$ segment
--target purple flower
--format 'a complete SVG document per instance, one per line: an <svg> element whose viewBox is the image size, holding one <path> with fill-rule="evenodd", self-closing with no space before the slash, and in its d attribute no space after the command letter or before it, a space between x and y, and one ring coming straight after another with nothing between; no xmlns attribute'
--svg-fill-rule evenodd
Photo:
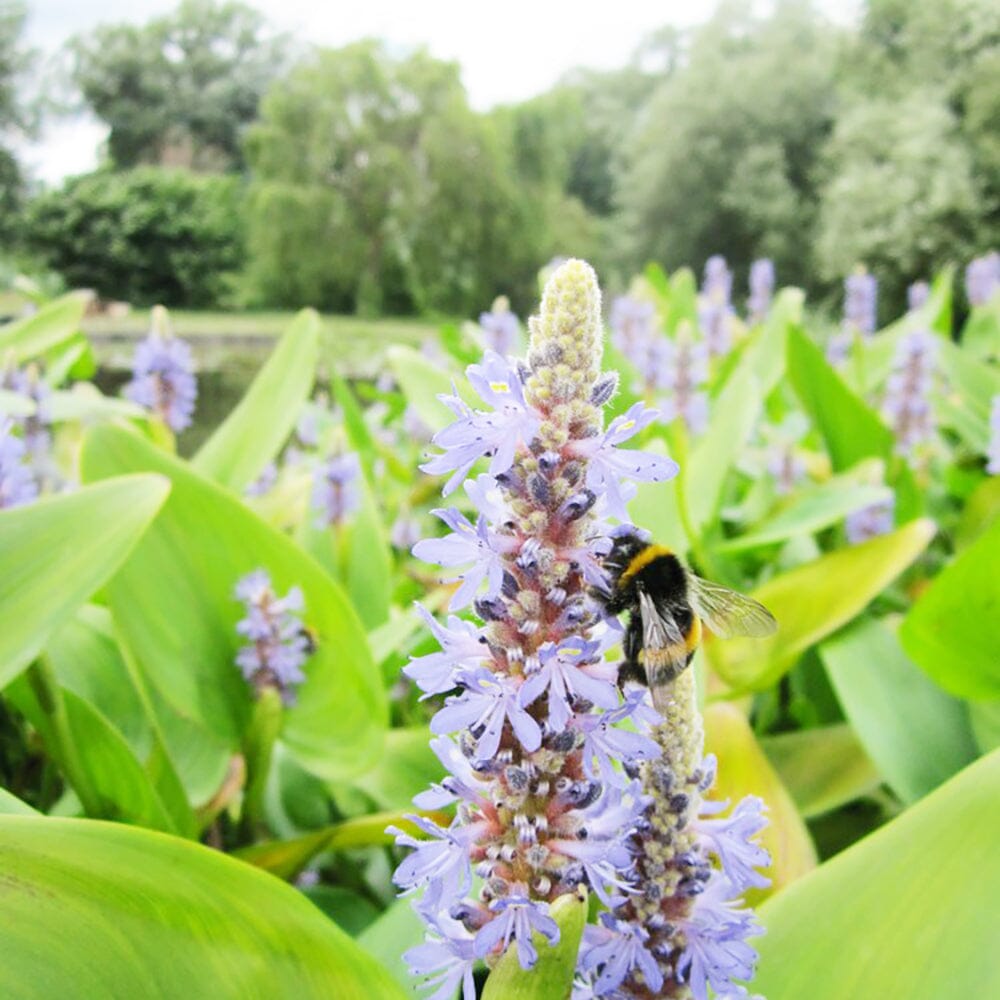
<svg viewBox="0 0 1000 1000"><path fill-rule="evenodd" d="M707 344L679 335L676 341L664 340L666 347L663 365L663 382L668 391L661 404L663 422L669 423L678 417L682 418L691 434L701 433L707 426L709 411L708 396L701 388L709 377Z"/></svg>
<svg viewBox="0 0 1000 1000"><path fill-rule="evenodd" d="M714 871L704 891L696 897L691 916L682 924L686 945L677 963L678 975L686 982L696 1000L708 1000L708 985L719 996L747 996L745 988L733 980L749 980L753 976L757 953L747 942L746 938L763 933L751 911L739 908L731 899L734 894L733 887L722 872Z"/></svg>
<svg viewBox="0 0 1000 1000"><path fill-rule="evenodd" d="M634 719L648 725L662 721L656 712L645 703L646 688L636 687L627 692L625 700L620 706L608 712L575 716L570 724L583 735L582 762L585 773L592 778L600 778L610 785L621 785L624 779L622 773L614 767L614 761L647 761L659 756L660 750L655 741L642 733L614 727L625 719Z"/></svg>
<svg viewBox="0 0 1000 1000"><path fill-rule="evenodd" d="M851 330L856 330L867 336L873 334L877 327L876 311L877 307L877 279L860 266L845 279L844 318L845 326Z"/></svg>
<svg viewBox="0 0 1000 1000"><path fill-rule="evenodd" d="M499 593L503 580L503 555L511 550L513 540L502 538L489 530L485 517L480 516L475 527L455 508L432 510L452 530L452 534L441 538L421 540L413 549L413 555L423 561L449 567L472 564L470 568L451 579L464 581L451 599L449 610L457 610L471 603L483 581L487 581L486 598L494 597Z"/></svg>
<svg viewBox="0 0 1000 1000"><path fill-rule="evenodd" d="M473 975L473 968L476 961L472 935L456 921L447 921L449 929L445 930L445 921L434 915L428 915L424 918L432 923L432 931L426 943L407 950L403 956L413 976L426 977L425 988L437 988L426 1000L454 1000L458 986L462 986L462 1000L476 1000L476 990Z"/></svg>
<svg viewBox="0 0 1000 1000"><path fill-rule="evenodd" d="M519 445L527 445L536 436L540 418L526 405L520 373L497 353L487 351L482 365L472 365L466 370L469 381L485 404L494 408L492 412L473 411L456 396L439 397L452 409L458 419L434 436L433 443L445 451L420 467L429 474L439 475L454 472L442 492L446 497L464 480L477 460L486 455L492 455L489 473L495 477L510 469Z"/></svg>
<svg viewBox="0 0 1000 1000"><path fill-rule="evenodd" d="M274 686L279 690L285 704L293 704L295 699L294 688L306 679L302 667L311 652L312 642L302 623L304 600L300 588L292 587L284 598L277 598L267 571L259 569L241 578L235 590L235 596L246 605L246 617L237 623L235 630L249 642L237 652L236 661L246 679L258 690L266 686Z"/></svg>
<svg viewBox="0 0 1000 1000"><path fill-rule="evenodd" d="M992 397L989 422L990 437L988 446L986 472L991 475L1000 475L1000 394L996 394Z"/></svg>
<svg viewBox="0 0 1000 1000"><path fill-rule="evenodd" d="M845 534L850 544L858 544L878 536L887 534L892 531L894 525L895 497L894 494L885 500L850 513L845 520Z"/></svg>
<svg viewBox="0 0 1000 1000"><path fill-rule="evenodd" d="M532 933L537 932L544 936L551 945L558 942L560 935L558 926L548 914L547 904L529 898L524 886L516 887L507 897L493 901L489 907L497 916L476 933L474 945L475 954L482 959L500 945L504 951L512 940L516 943L519 963L523 969L531 969L539 958L532 940Z"/></svg>
<svg viewBox="0 0 1000 1000"><path fill-rule="evenodd" d="M390 542L395 548L409 552L420 539L422 534L421 522L415 517L400 514L394 522L390 530Z"/></svg>
<svg viewBox="0 0 1000 1000"><path fill-rule="evenodd" d="M770 880L755 869L770 865L770 858L766 850L752 839L768 824L763 814L766 808L762 800L754 796L745 796L728 817L717 819L698 818L693 825L705 845L719 859L722 869L735 891L740 892L753 887L761 888L770 885ZM726 803L704 803L702 809L702 816L714 814L725 808Z"/></svg>
<svg viewBox="0 0 1000 1000"><path fill-rule="evenodd" d="M460 826L455 820L449 829L442 828L431 820L417 815L408 815L404 817L418 827L429 839L419 840L391 825L385 832L395 836L397 846L413 848L413 852L406 856L393 875L393 882L407 892L426 886L428 890L421 903L432 911L440 900L450 901L464 895L470 887L472 875L468 847L476 832L475 826Z"/></svg>
<svg viewBox="0 0 1000 1000"><path fill-rule="evenodd" d="M0 373L0 388L23 395L35 404L34 412L27 416L13 419L13 424L20 432L29 460L37 466L45 463L51 448L52 439L49 429L52 421L49 407L51 392L48 386L40 376L37 367L33 364L22 370L9 363Z"/></svg>
<svg viewBox="0 0 1000 1000"><path fill-rule="evenodd" d="M974 307L986 305L993 297L1000 288L1000 254L996 250L991 252L970 262L967 266L965 274L965 284L967 296L970 305Z"/></svg>
<svg viewBox="0 0 1000 1000"><path fill-rule="evenodd" d="M277 466L273 461L266 465L257 478L244 489L244 495L253 497L266 495L273 488L277 481L278 475L278 470Z"/></svg>
<svg viewBox="0 0 1000 1000"><path fill-rule="evenodd" d="M649 934L645 929L632 923L615 919L611 913L601 913L601 926L588 925L585 929L577 965L585 975L595 976L594 995L603 997L608 995L621 986L634 971L640 972L649 988L654 994L662 988L664 977L654 956L648 949Z"/></svg>
<svg viewBox="0 0 1000 1000"><path fill-rule="evenodd" d="M457 686L457 674L461 671L476 667L492 656L480 629L471 622L450 615L446 626L438 623L434 617L417 603L417 610L441 646L440 651L411 659L402 671L427 695L446 692Z"/></svg>
<svg viewBox="0 0 1000 1000"><path fill-rule="evenodd" d="M490 672L481 667L461 674L459 681L466 689L461 696L450 697L431 721L431 732L443 734L465 728L469 729L477 742L477 754L482 760L491 758L497 753L505 721L509 721L516 737L527 751L537 750L541 743L541 731L537 722L520 704L518 688L511 679Z"/></svg>
<svg viewBox="0 0 1000 1000"><path fill-rule="evenodd" d="M126 397L156 414L176 433L190 426L197 396L197 386L190 347L180 339L162 336L156 332L152 332L137 345L133 365L133 378L125 387L124 392Z"/></svg>
<svg viewBox="0 0 1000 1000"><path fill-rule="evenodd" d="M935 336L927 329L919 328L905 333L898 342L891 375L888 380L882 410L896 437L896 450L907 457L912 456L916 449L930 441L934 433L933 416L929 396L933 386L938 342Z"/></svg>
<svg viewBox="0 0 1000 1000"><path fill-rule="evenodd" d="M749 274L749 283L750 293L747 303L751 321L755 323L762 322L766 317L769 310L775 284L775 271L773 263L770 259L757 259L752 263Z"/></svg>
<svg viewBox="0 0 1000 1000"><path fill-rule="evenodd" d="M923 281L918 281L909 286L907 292L908 309L912 312L917 310L927 303L930 292L930 288L927 282Z"/></svg>
<svg viewBox="0 0 1000 1000"><path fill-rule="evenodd" d="M482 785L477 777L472 765L452 739L445 735L431 740L430 747L445 768L450 773L439 783L432 784L431 789L415 796L413 802L419 809L430 810L441 809L461 799L467 802L477 802L482 800Z"/></svg>
<svg viewBox="0 0 1000 1000"><path fill-rule="evenodd" d="M633 405L625 414L614 419L602 436L575 441L573 447L575 454L588 459L586 485L592 490L606 496L610 514L626 522L628 517L620 482L623 478L644 481L660 482L673 478L680 469L672 459L635 450L617 449L619 444L635 435L656 419L658 411L646 408L642 402Z"/></svg>
<svg viewBox="0 0 1000 1000"><path fill-rule="evenodd" d="M311 506L320 513L315 526L323 528L340 524L360 506L361 496L359 479L360 467L358 456L353 451L330 457L316 472L312 486Z"/></svg>
<svg viewBox="0 0 1000 1000"><path fill-rule="evenodd" d="M704 280L698 302L698 321L708 346L709 353L714 356L728 353L732 345L732 321L734 313L731 303L732 275L723 256L716 255L709 258L705 265Z"/></svg>
<svg viewBox="0 0 1000 1000"><path fill-rule="evenodd" d="M519 327L518 318L509 308L509 300L504 296L499 296L494 300L490 312L480 313L479 322L487 350L495 352L503 357L509 354L514 350Z"/></svg>
<svg viewBox="0 0 1000 1000"><path fill-rule="evenodd" d="M554 729L564 729L572 714L571 699L579 699L607 709L617 708L619 701L617 691L613 684L587 673L587 666L594 663L599 654L599 644L572 636L557 646L547 642L538 650L539 664L537 670L529 676L520 690L521 705L530 705L548 691L549 725Z"/></svg>
<svg viewBox="0 0 1000 1000"><path fill-rule="evenodd" d="M9 421L0 421L0 509L11 508L28 503L37 497L37 485L29 467L26 463L26 449L22 440L13 435L13 424Z"/></svg>

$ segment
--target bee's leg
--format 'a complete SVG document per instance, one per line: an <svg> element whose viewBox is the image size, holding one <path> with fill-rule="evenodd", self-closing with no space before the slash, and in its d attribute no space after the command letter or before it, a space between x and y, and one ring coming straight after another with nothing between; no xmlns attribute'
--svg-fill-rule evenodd
<svg viewBox="0 0 1000 1000"><path fill-rule="evenodd" d="M618 680L619 688L627 681L633 681L645 685L646 681L645 671L639 661L639 656L642 646L642 633L641 618L636 614L632 614L630 618L623 641L623 649L624 659L619 669Z"/></svg>

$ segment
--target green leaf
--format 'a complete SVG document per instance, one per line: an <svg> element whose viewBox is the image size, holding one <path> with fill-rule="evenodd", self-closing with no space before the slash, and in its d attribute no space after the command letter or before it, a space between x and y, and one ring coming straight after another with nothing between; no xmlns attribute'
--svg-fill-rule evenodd
<svg viewBox="0 0 1000 1000"><path fill-rule="evenodd" d="M939 574L921 595L903 622L900 635L907 653L925 673L946 690L960 697L983 700L1000 698L1000 665L995 630L991 625L1000 619L1000 521L996 521L978 539Z"/></svg>
<svg viewBox="0 0 1000 1000"><path fill-rule="evenodd" d="M696 531L701 532L714 518L721 502L722 490L726 478L744 445L752 433L762 405L761 387L755 375L747 369L740 369L729 380L717 399L712 402L712 414L708 429L692 450L688 468L684 472L683 486L689 511Z"/></svg>
<svg viewBox="0 0 1000 1000"><path fill-rule="evenodd" d="M383 914L361 932L355 942L377 960L412 996L416 982L403 959L403 955L409 949L424 942L426 926L415 911L410 897L398 900L386 909Z"/></svg>
<svg viewBox="0 0 1000 1000"><path fill-rule="evenodd" d="M519 964L516 947L509 947L489 976L482 994L482 1000L567 1000L570 996L579 947L587 915L587 901L585 896L569 894L557 898L550 908L550 915L559 926L560 938L557 944L551 945L538 932L532 935L539 956L534 968L525 971Z"/></svg>
<svg viewBox="0 0 1000 1000"><path fill-rule="evenodd" d="M78 607L117 570L156 515L168 493L168 484L159 476L137 475L123 477L69 494L46 498L32 504L0 511L0 650L0 687L4 686L33 660L55 630L70 619Z"/></svg>
<svg viewBox="0 0 1000 1000"><path fill-rule="evenodd" d="M762 738L760 742L767 756L795 801L802 816L807 819L831 811L873 790L880 784L879 774L853 729L847 723L786 733Z"/></svg>
<svg viewBox="0 0 1000 1000"><path fill-rule="evenodd" d="M865 620L824 643L819 652L844 711L882 775L904 802L916 801L966 766L977 754L971 737L965 706L932 684L908 659L891 629L882 621Z"/></svg>
<svg viewBox="0 0 1000 1000"><path fill-rule="evenodd" d="M294 427L302 405L308 398L313 386L318 355L320 320L315 310L305 309L297 315L235 408L201 448L193 460L194 467L202 474L239 493L258 477L267 464L275 458Z"/></svg>
<svg viewBox="0 0 1000 1000"><path fill-rule="evenodd" d="M991 476L984 479L967 500L962 510L958 525L955 530L955 546L957 551L962 551L978 539L989 527L1000 519L1000 476Z"/></svg>
<svg viewBox="0 0 1000 1000"><path fill-rule="evenodd" d="M264 523L234 496L194 473L186 464L157 450L133 432L119 427L103 426L93 429L85 439L82 464L86 479L97 479L127 470L146 469L161 472L174 484L170 498L157 521L108 586L110 605L121 635L153 683L175 710L222 738L234 750L240 745L251 707L250 691L233 660L242 643L234 628L244 611L232 592L238 580L258 567L267 569L279 594L300 585L305 597L305 623L317 632L317 650L305 664L306 681L297 692L297 703L286 711L282 739L299 762L322 778L336 779L365 770L380 752L388 715L383 686L368 649L365 632L340 587L286 536Z"/></svg>
<svg viewBox="0 0 1000 1000"><path fill-rule="evenodd" d="M712 639L706 645L706 651L714 668L733 688L760 690L768 687L792 666L802 653L859 614L881 591L919 556L936 532L935 524L928 520L915 520L889 534L823 555L818 559L774 577L753 592L753 596L767 607L778 621L778 632L769 639L737 639L721 642Z"/></svg>
<svg viewBox="0 0 1000 1000"><path fill-rule="evenodd" d="M46 407L52 422L85 421L99 419L112 419L121 417L131 419L146 419L147 413L143 408L127 400L105 396L89 383L76 383L71 390L57 390L50 393L46 400Z"/></svg>
<svg viewBox="0 0 1000 1000"><path fill-rule="evenodd" d="M996 803L1000 798L1000 751L974 764L886 826L851 847L766 904L760 912L767 934L754 941L760 953L759 969L751 988L771 1000L885 1000L890 997L959 1000L1000 995L1000 967L995 954L996 927L990 917L1000 896L1000 853L996 848Z"/></svg>
<svg viewBox="0 0 1000 1000"><path fill-rule="evenodd" d="M32 315L0 327L0 358L12 353L18 363L34 360L51 349L60 345L77 334L88 300L84 293L72 292L45 305Z"/></svg>
<svg viewBox="0 0 1000 1000"><path fill-rule="evenodd" d="M860 483L857 477L845 474L820 485L799 491L778 512L751 531L720 543L716 547L718 551L731 552L742 551L779 542L798 535L814 533L838 522L852 512L891 497L891 492L885 488Z"/></svg>
<svg viewBox="0 0 1000 1000"><path fill-rule="evenodd" d="M992 702L976 702L968 704L969 717L971 729L978 748L983 753L988 753L1000 747L1000 701Z"/></svg>
<svg viewBox="0 0 1000 1000"><path fill-rule="evenodd" d="M125 740L104 715L88 702L71 691L63 688L62 693L68 720L69 731L75 745L77 756L98 806L94 811L100 818L118 820L170 833L182 832L158 795L148 776ZM7 690L7 695L38 731L50 752L56 745L48 716L40 708L25 678L20 678Z"/></svg>
<svg viewBox="0 0 1000 1000"><path fill-rule="evenodd" d="M894 441L892 433L863 401L851 391L825 359L821 351L800 328L792 327L788 333L788 375L803 407L823 437L835 471L844 471L866 457L874 456L889 459Z"/></svg>
<svg viewBox="0 0 1000 1000"><path fill-rule="evenodd" d="M0 418L7 417L23 417L33 415L37 407L33 400L26 396L4 389L0 389Z"/></svg>
<svg viewBox="0 0 1000 1000"><path fill-rule="evenodd" d="M420 830L403 816L403 812L385 812L362 816L290 840L261 842L236 851L235 856L286 880L296 878L315 856L323 852L361 847L386 846L394 843L394 836L385 832L388 826L393 825L419 836ZM406 812L414 812L411 806Z"/></svg>
<svg viewBox="0 0 1000 1000"><path fill-rule="evenodd" d="M767 396L784 374L787 362L787 335L790 328L801 321L805 296L803 290L796 288L784 288L777 295L766 320L759 330L752 334L752 338L746 349L742 364L756 375L761 388L761 396Z"/></svg>
<svg viewBox="0 0 1000 1000"><path fill-rule="evenodd" d="M813 869L817 862L816 853L810 836L791 796L760 746L743 713L732 704L716 702L705 707L704 717L706 749L717 756L719 764L715 784L710 794L713 799L736 803L749 794L759 796L767 805L769 822L758 838L771 856L771 865L764 873L772 880L769 888L749 892L748 899L755 902L781 890Z"/></svg>
<svg viewBox="0 0 1000 1000"><path fill-rule="evenodd" d="M352 448L357 452L369 485L374 486L373 466L379 449L375 439L364 419L362 410L349 386L339 375L334 374L331 380L332 393L343 414L343 423Z"/></svg>
<svg viewBox="0 0 1000 1000"><path fill-rule="evenodd" d="M437 398L439 394L453 395L453 380L460 396L471 405L476 405L477 397L468 389L464 378L459 378L412 348L396 345L387 349L386 356L390 370L408 402L426 425L436 431L450 423L455 415Z"/></svg>
<svg viewBox="0 0 1000 1000"><path fill-rule="evenodd" d="M430 737L426 725L412 728L394 728L387 733L384 752L377 765L353 783L383 809L412 809L411 803L414 796L423 791L433 782L442 779L443 766L429 746Z"/></svg>
<svg viewBox="0 0 1000 1000"><path fill-rule="evenodd" d="M0 995L16 1000L38 997L125 997L162 998L205 995L207 989L220 1000L337 998L341 1000L402 1000L407 996L384 970L297 891L262 872L200 845L139 829L93 821L0 816L0 861L9 887L0 899L0 923L4 928L4 960L0 969Z"/></svg>
<svg viewBox="0 0 1000 1000"><path fill-rule="evenodd" d="M0 788L0 814L5 815L22 815L33 816L40 815L36 810L3 788Z"/></svg>

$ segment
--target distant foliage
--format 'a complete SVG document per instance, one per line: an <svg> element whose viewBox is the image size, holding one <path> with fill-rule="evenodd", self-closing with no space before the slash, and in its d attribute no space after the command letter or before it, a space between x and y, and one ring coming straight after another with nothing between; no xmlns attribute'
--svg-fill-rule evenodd
<svg viewBox="0 0 1000 1000"><path fill-rule="evenodd" d="M43 194L31 204L27 214L26 237L29 246L73 286L93 288L104 298L124 299L140 305L159 302L178 307L215 306L225 297L230 279L242 264L241 182L233 176L200 176L183 171L149 167L121 173L101 171L68 180L62 189Z"/></svg>

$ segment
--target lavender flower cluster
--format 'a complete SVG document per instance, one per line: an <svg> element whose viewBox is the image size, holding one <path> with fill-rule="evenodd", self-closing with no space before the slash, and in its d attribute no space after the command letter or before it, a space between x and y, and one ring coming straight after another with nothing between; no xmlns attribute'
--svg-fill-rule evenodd
<svg viewBox="0 0 1000 1000"><path fill-rule="evenodd" d="M340 525L361 505L360 476L360 463L357 454L352 451L330 456L314 475L311 499L312 508L318 512L316 526L323 528Z"/></svg>
<svg viewBox="0 0 1000 1000"><path fill-rule="evenodd" d="M27 452L24 441L14 434L14 424L8 419L0 421L0 510L19 506L30 502L37 497L37 485L27 460Z"/></svg>
<svg viewBox="0 0 1000 1000"><path fill-rule="evenodd" d="M659 331L656 321L655 307L652 303L634 296L620 296L613 303L610 316L613 343L641 374L641 383L634 387L648 399L656 400L665 422L681 417L692 434L702 433L708 423L708 394L702 389L709 376L709 357L706 343L695 339L690 325L682 325L674 340Z"/></svg>
<svg viewBox="0 0 1000 1000"><path fill-rule="evenodd" d="M841 331L829 340L827 347L827 358L831 364L838 365L843 363L856 334L860 334L864 337L871 337L877 329L877 303L878 283L876 278L860 265L844 280L844 294L843 321Z"/></svg>
<svg viewBox="0 0 1000 1000"><path fill-rule="evenodd" d="M137 345L133 365L133 378L123 389L126 397L156 414L176 433L190 426L197 396L197 386L190 347L186 342L170 335L166 310L157 305L153 311L150 334Z"/></svg>
<svg viewBox="0 0 1000 1000"><path fill-rule="evenodd" d="M750 294L747 301L750 322L759 323L765 319L769 311L774 290L776 278L774 264L770 259L764 258L753 261L749 274L749 282Z"/></svg>
<svg viewBox="0 0 1000 1000"><path fill-rule="evenodd" d="M491 350L501 355L508 355L514 350L519 326L517 315L510 310L509 301L506 296L498 296L494 301L489 312L480 313L479 323L487 350Z"/></svg>
<svg viewBox="0 0 1000 1000"><path fill-rule="evenodd" d="M277 597L268 573L261 568L244 576L235 587L235 597L245 604L246 616L236 624L236 631L248 641L237 653L236 662L244 677L258 692L266 687L277 688L285 705L294 704L296 687L306 679L302 669L311 651L311 641L303 626L304 599L300 588L294 587L282 598Z"/></svg>
<svg viewBox="0 0 1000 1000"><path fill-rule="evenodd" d="M449 695L431 722L433 749L449 774L414 801L423 810L458 804L448 827L421 816L410 816L422 837L394 829L398 845L412 849L393 876L401 891L422 894L415 906L428 928L427 942L405 955L412 971L433 990L432 1000L449 1000L460 986L465 1000L474 1000L473 967L481 959L490 967L511 947L525 970L539 958L533 933L554 944L560 933L548 909L557 898L587 886L606 908L600 927L589 928L579 958L576 997L693 996L706 1000L709 985L730 995L746 995L732 980L750 977L754 955L745 938L758 931L749 912L730 901L745 887L763 883L754 869L768 860L752 839L763 823L758 800L746 800L724 821L700 797L711 783L712 762L703 758L690 670L680 676L676 711L663 719L648 706L644 688L618 689L616 665L605 657L621 631L591 598L592 588L606 583L600 563L610 547L610 517L625 521L635 481L663 481L677 473L673 461L620 447L656 417L640 403L602 429L602 407L615 393L616 375L601 374L600 295L590 266L574 260L561 265L545 288L540 317L531 319L528 362L511 362L490 351L467 375L486 408L472 409L455 396L443 397L456 419L433 439L442 451L422 468L447 477L446 497L462 486L476 511L472 520L453 507L435 512L451 533L415 545L415 556L455 570L451 611L473 606L479 623L452 616L443 624L422 612L441 649L411 661L403 671L427 696ZM476 462L489 458L488 473L469 479ZM472 895L474 875L482 881L478 895Z"/></svg>
<svg viewBox="0 0 1000 1000"><path fill-rule="evenodd" d="M930 401L930 393L933 387L935 374L935 362L938 346L935 336L927 329L920 327L905 333L898 342L892 370L888 380L882 410L894 432L897 452L912 459L917 450L932 439L934 431L933 414Z"/></svg>
<svg viewBox="0 0 1000 1000"><path fill-rule="evenodd" d="M1000 289L1000 253L994 250L984 256L974 259L967 265L965 273L965 285L967 297L970 305L974 307L986 305Z"/></svg>
<svg viewBox="0 0 1000 1000"><path fill-rule="evenodd" d="M733 344L733 320L735 313L731 303L732 274L724 257L715 255L708 259L705 265L703 282L698 303L698 321L705 338L711 356L727 355Z"/></svg>

